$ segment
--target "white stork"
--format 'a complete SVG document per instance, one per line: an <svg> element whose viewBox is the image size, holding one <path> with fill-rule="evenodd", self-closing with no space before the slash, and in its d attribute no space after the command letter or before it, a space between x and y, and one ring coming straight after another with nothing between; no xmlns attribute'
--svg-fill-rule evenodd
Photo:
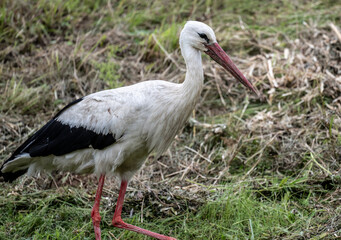
<svg viewBox="0 0 341 240"><path fill-rule="evenodd" d="M93 173L100 177L94 205L91 213L96 239L101 240L99 206L105 175L117 175L121 181L121 185L112 224L117 227L137 232L159 239L169 240L174 238L148 231L126 223L121 218L121 211L128 182L143 164L149 154L153 152L160 154L167 149L175 136L184 125L196 104L202 90L204 77L201 56L201 52L205 53L233 75L238 80L256 94L256 91L252 84L245 78L218 44L213 30L205 24L197 21L188 21L181 32L180 39L181 52L186 62L187 70L184 82L180 84L158 80L147 81L124 87L97 92L76 100L65 107L58 113L44 126L24 142L0 168L0 175L6 181L11 182L20 176L26 173L30 175L43 170L58 170L79 173Z"/></svg>

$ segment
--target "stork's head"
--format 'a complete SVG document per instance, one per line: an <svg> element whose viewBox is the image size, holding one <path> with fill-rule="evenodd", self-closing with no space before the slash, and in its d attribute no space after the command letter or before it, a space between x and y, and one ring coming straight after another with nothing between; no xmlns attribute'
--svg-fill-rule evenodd
<svg viewBox="0 0 341 240"><path fill-rule="evenodd" d="M181 33L180 38L180 45L189 45L196 49L201 51L207 54L215 61L225 69L229 72L239 81L245 86L257 94L257 92L253 85L248 81L235 65L229 57L217 42L214 31L207 25L201 22L195 21L188 21L185 25Z"/></svg>

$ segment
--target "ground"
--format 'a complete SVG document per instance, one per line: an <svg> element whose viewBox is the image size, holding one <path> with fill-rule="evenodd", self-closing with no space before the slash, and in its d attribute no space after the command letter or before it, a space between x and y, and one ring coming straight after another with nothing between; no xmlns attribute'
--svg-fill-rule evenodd
<svg viewBox="0 0 341 240"><path fill-rule="evenodd" d="M5 0L0 3L0 161L4 161L28 137L65 105L75 99L93 92L123 86L150 79L162 79L181 83L185 75L185 64L179 51L178 38L181 28L187 20L201 20L214 28L220 44L232 58L238 67L260 92L260 97L248 91L208 57L204 55L205 87L200 100L187 125L177 136L170 149L157 159L152 154L142 169L134 178L128 188L122 216L126 221L148 229L182 239L341 239L341 233L341 133L341 3L337 1L297 1L281 0L249 1L183 1L171 2L157 1L145 2L130 0L121 1L39 0ZM0 182L0 239L94 239L90 215L97 183L96 176L80 176L67 173L53 173L35 178L23 177L11 184ZM119 184L114 178L106 180L101 207L103 239L149 239L144 236L112 227L111 223L118 191Z"/></svg>

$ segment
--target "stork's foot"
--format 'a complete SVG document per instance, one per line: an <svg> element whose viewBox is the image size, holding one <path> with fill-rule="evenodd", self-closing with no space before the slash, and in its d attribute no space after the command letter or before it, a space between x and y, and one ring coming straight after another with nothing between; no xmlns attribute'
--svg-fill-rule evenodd
<svg viewBox="0 0 341 240"><path fill-rule="evenodd" d="M119 194L115 211L114 216L112 222L113 226L120 228L121 228L139 233L161 240L176 240L175 238L169 237L143 229L126 223L122 220L121 215L124 198L128 182L126 180L122 180Z"/></svg>
<svg viewBox="0 0 341 240"><path fill-rule="evenodd" d="M120 228L121 228L139 233L161 240L177 240L174 238L170 237L156 233L152 232L148 230L143 229L130 224L125 223L121 218L114 218L112 222L113 226Z"/></svg>

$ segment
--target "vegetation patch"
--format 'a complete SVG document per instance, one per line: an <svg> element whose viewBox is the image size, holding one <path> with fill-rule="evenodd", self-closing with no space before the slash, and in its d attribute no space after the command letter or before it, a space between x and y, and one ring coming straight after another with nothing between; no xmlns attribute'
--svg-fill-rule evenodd
<svg viewBox="0 0 341 240"><path fill-rule="evenodd" d="M205 21L216 31L218 41L249 80L253 82L260 93L259 97L249 92L221 68L204 55L205 86L200 100L187 125L177 136L169 150L156 160L153 154L128 186L126 200L122 214L125 221L153 231L183 239L336 239L341 238L341 192L340 188L341 144L341 17L341 5L335 1L292 1L286 0L246 1L179 1L175 2L153 1L84 1L4 0L0 4L0 160L4 161L26 139L66 104L75 99L100 90L119 87L151 79L163 79L178 83L183 81L186 68L178 46L179 31L187 20ZM98 180L93 176L80 176L67 173L54 173L33 178L24 177L11 184L0 182L0 239L94 239L90 215ZM111 227L119 185L114 179L106 179L101 205L102 227L102 239L147 239L147 237Z"/></svg>

